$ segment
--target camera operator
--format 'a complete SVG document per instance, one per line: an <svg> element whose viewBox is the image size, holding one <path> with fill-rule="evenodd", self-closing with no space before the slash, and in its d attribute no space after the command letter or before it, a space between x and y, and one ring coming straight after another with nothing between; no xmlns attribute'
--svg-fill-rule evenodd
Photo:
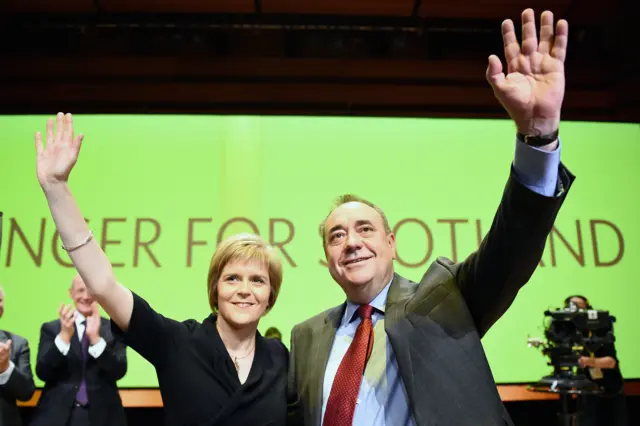
<svg viewBox="0 0 640 426"><path fill-rule="evenodd" d="M588 378L594 382L602 388L603 393L596 396L590 395L582 395L581 400L581 410L583 415L579 426L628 426L628 416L624 391L624 382L620 370L614 343L604 345L591 356L583 356L579 358L579 364ZM565 299L565 306L570 308L573 304L579 309L589 310L593 309L586 297L579 295L574 295Z"/></svg>

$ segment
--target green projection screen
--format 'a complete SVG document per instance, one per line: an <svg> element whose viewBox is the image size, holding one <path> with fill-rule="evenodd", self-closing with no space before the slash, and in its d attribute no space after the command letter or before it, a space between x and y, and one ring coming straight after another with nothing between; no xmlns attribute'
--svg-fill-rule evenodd
<svg viewBox="0 0 640 426"><path fill-rule="evenodd" d="M260 331L276 325L287 343L293 325L344 300L344 295L321 262L324 256L317 228L336 196L351 192L369 198L384 208L397 234L398 255L397 272L417 281L437 255L460 260L478 247L478 239L488 230L509 172L515 145L514 125L504 120L208 116L108 116L75 116L76 130L86 135L79 161L71 176L70 185L92 230L104 246L120 281L147 299L156 310L175 319L204 319L209 313L206 292L206 272L217 240L237 232L256 231L279 247L285 266L283 289L274 310L260 322ZM538 269L510 309L482 340L498 383L535 381L550 371L542 354L526 345L527 337L542 336L543 311L558 307L570 293L585 294L596 308L610 310L616 317L617 349L625 378L640 378L640 346L637 339L640 263L639 188L640 125L628 124L566 122L561 125L562 160L578 177L560 213ZM35 366L40 324L56 318L59 304L66 301L74 271L63 251L35 176L34 131L44 131L46 116L1 116L0 121L0 208L4 213L0 277L6 291L6 309L0 327L28 337ZM156 387L154 368L129 349L129 370L120 387Z"/></svg>

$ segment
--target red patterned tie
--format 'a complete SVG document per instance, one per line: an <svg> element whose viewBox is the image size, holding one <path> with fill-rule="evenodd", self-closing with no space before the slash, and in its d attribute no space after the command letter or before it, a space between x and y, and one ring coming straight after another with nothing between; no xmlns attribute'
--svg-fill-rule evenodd
<svg viewBox="0 0 640 426"><path fill-rule="evenodd" d="M351 426L361 383L366 363L371 353L374 337L371 316L374 307L367 305L363 305L358 308L358 313L362 319L356 330L355 336L341 362L333 382L324 417L323 426Z"/></svg>

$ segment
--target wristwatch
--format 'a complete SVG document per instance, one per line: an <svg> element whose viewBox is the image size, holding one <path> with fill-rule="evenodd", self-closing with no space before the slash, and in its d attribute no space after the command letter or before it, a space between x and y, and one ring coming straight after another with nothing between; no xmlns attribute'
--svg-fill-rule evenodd
<svg viewBox="0 0 640 426"><path fill-rule="evenodd" d="M549 134L536 136L532 135L526 135L522 133L518 132L517 134L517 138L526 144L534 147L538 147L546 145L551 143L557 139L559 135L559 129Z"/></svg>

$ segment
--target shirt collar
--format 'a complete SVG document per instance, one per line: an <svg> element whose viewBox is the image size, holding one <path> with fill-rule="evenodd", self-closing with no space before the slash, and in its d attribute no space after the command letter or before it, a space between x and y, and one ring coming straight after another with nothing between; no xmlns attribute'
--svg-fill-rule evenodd
<svg viewBox="0 0 640 426"><path fill-rule="evenodd" d="M76 326L82 325L82 322L86 321L86 319L80 312L76 311L75 322Z"/></svg>
<svg viewBox="0 0 640 426"><path fill-rule="evenodd" d="M376 311L384 314L387 297L393 278L393 276L388 283L372 301L369 305L370 305L374 308L374 312ZM360 306L360 304L357 304L347 299L346 304L347 304L344 315L342 321L342 325L345 325L352 321L357 310Z"/></svg>

